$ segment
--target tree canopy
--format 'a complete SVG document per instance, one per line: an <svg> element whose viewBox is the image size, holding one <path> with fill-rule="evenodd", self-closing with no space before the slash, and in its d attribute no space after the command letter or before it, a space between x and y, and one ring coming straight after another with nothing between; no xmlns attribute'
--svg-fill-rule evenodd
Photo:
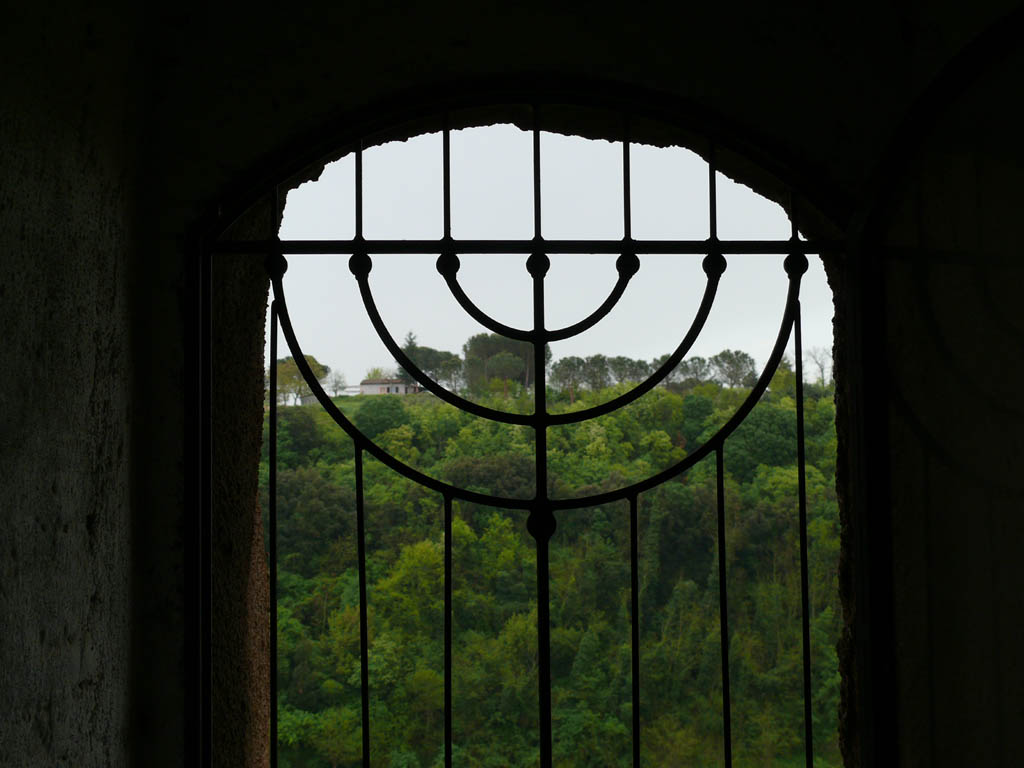
<svg viewBox="0 0 1024 768"><path fill-rule="evenodd" d="M749 354L738 350L725 350L708 359L716 381L728 387L751 387L756 383L757 377L755 362Z"/></svg>
<svg viewBox="0 0 1024 768"><path fill-rule="evenodd" d="M280 409L278 492L279 749L282 767L353 767L361 764L359 606L352 443L319 408ZM801 609L792 371L784 365L748 419L725 444L725 491L733 740L736 765L802 765ZM638 497L642 758L645 765L721 765L722 756L716 476L713 458ZM443 499L364 456L372 765L435 768L443 753ZM525 529L526 513L455 501L453 512L453 734L458 765L533 767L537 754L537 653L534 543ZM558 764L583 768L629 765L631 735L629 511L624 503L558 513L558 529L551 546L551 640L554 740ZM709 369L689 368L686 378L653 390L628 406L593 421L549 429L549 481L555 497L612 490L678 462L726 422L748 390L710 379ZM535 494L532 430L475 418L426 393L401 397L363 396L342 399L339 406L380 446L426 473L468 489L521 499ZM805 387L813 729L816 766L840 765L837 730L840 681L835 647L843 624L838 591L839 522L835 494L835 410L830 386ZM581 374L585 358L563 358L551 365L551 412L603 403L627 386L633 374L612 358L606 362L612 386L593 389ZM503 408L508 395L499 388L477 396L482 403ZM260 492L266 499L267 475L264 457Z"/></svg>
<svg viewBox="0 0 1024 768"><path fill-rule="evenodd" d="M448 386L449 389L457 389L461 378L462 368L462 359L455 353L436 349L418 344L416 336L413 332L409 330L402 346L402 350L416 366L432 379ZM399 364L398 377L408 384L414 383L413 377L403 368Z"/></svg>
<svg viewBox="0 0 1024 768"><path fill-rule="evenodd" d="M312 393L296 362L291 355L276 362L277 385L280 399L286 403L290 402L297 403L302 396ZM330 368L320 363L311 355L305 355L305 360L317 380L322 381L330 372Z"/></svg>
<svg viewBox="0 0 1024 768"><path fill-rule="evenodd" d="M498 355L503 353L519 358L522 362L521 372L515 374L524 387L532 387L535 378L533 345L528 342L511 339L494 334L482 333L470 337L463 346L463 357L464 361L463 378L467 389L472 392L482 392L486 390L488 381L493 378L503 378L491 368L491 361ZM550 361L551 355L550 347L545 346L545 366Z"/></svg>

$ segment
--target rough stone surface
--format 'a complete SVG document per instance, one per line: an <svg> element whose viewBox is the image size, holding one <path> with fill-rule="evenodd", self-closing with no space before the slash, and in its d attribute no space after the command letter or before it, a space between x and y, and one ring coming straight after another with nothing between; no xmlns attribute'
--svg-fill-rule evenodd
<svg viewBox="0 0 1024 768"><path fill-rule="evenodd" d="M3 105L0 109L0 325L3 335L3 382L0 386L0 563L0 763L6 766L126 766L130 667L130 366L127 286L133 242L131 83L118 60L125 49L121 21L103 14L60 14L40 18L34 26L22 27L13 19L15 35L3 35Z"/></svg>
<svg viewBox="0 0 1024 768"><path fill-rule="evenodd" d="M213 686L233 694L215 699L214 722L222 726L217 732L214 765L228 768L239 765L258 767L269 765L269 578L255 467L259 464L264 414L264 326L267 310L268 283L263 254L215 255L212 274L215 303L213 318L213 411L214 415L213 556L218 566L213 595ZM268 200L254 207L228 234L234 239L256 239L274 236Z"/></svg>

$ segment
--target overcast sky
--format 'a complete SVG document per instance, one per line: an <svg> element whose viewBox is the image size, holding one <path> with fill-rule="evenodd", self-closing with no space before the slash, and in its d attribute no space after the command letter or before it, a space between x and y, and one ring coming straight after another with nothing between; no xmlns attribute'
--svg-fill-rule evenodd
<svg viewBox="0 0 1024 768"><path fill-rule="evenodd" d="M452 231L455 238L529 238L533 236L531 135L514 127L499 125L451 132ZM691 323L705 285L700 256L640 256L641 266L620 302L602 323L574 339L552 344L553 358L600 353L650 359L672 351ZM290 257L284 284L289 309L302 350L345 376L349 384L357 384L371 367L396 367L368 321L345 255ZM542 133L542 235L553 239L622 238L622 144ZM406 239L439 238L442 234L442 138L438 132L364 151L364 235L368 238ZM385 323L400 342L411 329L421 344L458 353L469 336L486 330L465 314L452 297L434 265L437 255L374 255L370 283ZM635 239L702 239L708 236L707 166L702 159L684 148L631 147L632 226ZM724 349L743 349L763 365L779 327L787 287L781 256L730 256L711 315L691 354L708 357ZM354 161L351 155L328 166L318 181L307 183L288 194L280 235L282 239L346 239L354 236ZM460 283L475 302L499 321L525 328L531 327L531 285L524 256L461 255ZM547 327L561 327L584 317L601 303L615 282L615 255L553 255L546 283ZM718 175L718 226L721 239L788 238L791 227L780 206ZM805 348L831 346L832 297L819 259L813 255L801 291ZM288 355L282 338L279 342L279 358Z"/></svg>

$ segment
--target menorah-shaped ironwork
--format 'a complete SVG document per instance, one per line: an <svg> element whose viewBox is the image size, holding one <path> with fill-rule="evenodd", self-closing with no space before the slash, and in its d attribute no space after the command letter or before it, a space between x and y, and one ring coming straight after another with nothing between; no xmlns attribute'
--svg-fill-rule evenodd
<svg viewBox="0 0 1024 768"><path fill-rule="evenodd" d="M552 733L549 585L549 543L557 528L555 512L621 501L629 502L630 522L633 762L640 765L640 682L637 512L639 495L686 471L713 453L716 462L719 591L725 764L732 761L725 542L724 445L768 388L790 339L795 336L796 401L803 652L803 689L807 764L812 766L807 516L799 287L808 265L805 253L818 249L798 237L794 220L790 239L769 241L724 241L717 238L716 171L712 156L708 160L710 238L697 241L645 241L632 238L630 206L630 142L627 134L622 141L624 238L620 240L545 240L541 234L540 129L533 128L533 180L534 238L526 240L456 240L451 237L450 176L450 129L443 129L443 196L444 236L439 240L405 241L364 239L362 229L362 149L355 149L355 237L349 240L268 241L267 268L273 288L270 341L272 360L276 360L278 325L304 378L317 400L354 442L359 594L363 761L369 766L370 736L363 453L367 453L400 474L441 495L444 512L444 736L446 766L452 761L452 532L453 500L528 511L527 529L535 541L539 688L540 766L548 768L552 760ZM533 428L535 451L535 495L529 499L497 496L462 488L428 476L387 452L355 427L324 391L306 361L290 319L285 296L286 253L346 253L368 318L391 355L422 387L453 406L482 418ZM678 462L645 479L609 492L569 498L551 498L548 487L547 430L551 427L587 421L627 405L659 385L686 356L706 323L727 266L726 255L742 253L783 254L788 290L778 333L766 364L747 397L715 435ZM439 253L435 266L458 304L481 325L499 335L532 344L534 364L533 414L502 411L476 403L440 385L420 369L395 340L380 316L369 281L375 253ZM568 412L549 413L545 369L545 346L550 342L571 338L598 324L614 308L641 265L639 255L652 254L703 255L704 291L692 321L673 352L646 380L601 405ZM617 253L617 278L607 297L589 316L564 328L548 329L545 319L545 279L550 263L548 253ZM515 328L497 321L475 304L459 283L459 253L523 254L532 283L532 328ZM270 549L272 598L276 581L276 376L271 364L270 433ZM272 755L276 761L276 633L272 631ZM253 250L253 243L221 243L217 250ZM276 600L272 599L272 627L276 625Z"/></svg>

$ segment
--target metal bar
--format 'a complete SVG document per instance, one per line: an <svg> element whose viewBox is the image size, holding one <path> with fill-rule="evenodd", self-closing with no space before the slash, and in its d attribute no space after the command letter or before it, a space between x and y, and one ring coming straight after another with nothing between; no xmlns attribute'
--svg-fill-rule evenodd
<svg viewBox="0 0 1024 768"><path fill-rule="evenodd" d="M462 288L457 278L457 273L460 266L457 256L451 253L438 257L437 268L444 278L453 296L466 312L485 327L496 333L516 340L531 341L536 337L535 332L512 327L504 324L492 318L475 304ZM550 331L545 330L543 336L545 342L563 340L578 335L600 322L615 306L623 294L630 280L639 268L639 263L634 255L621 255L615 264L619 275L610 293L597 309L588 316L578 322L560 329Z"/></svg>
<svg viewBox="0 0 1024 768"><path fill-rule="evenodd" d="M624 240L628 242L632 239L631 226L631 192L630 169L630 128L628 112L624 117L623 158L623 230Z"/></svg>
<svg viewBox="0 0 1024 768"><path fill-rule="evenodd" d="M638 523L637 496L633 495L629 498L630 510L631 604L631 660L632 682L632 723L633 767L640 768L640 737L641 729L640 706L640 645L639 622L639 582Z"/></svg>
<svg viewBox="0 0 1024 768"><path fill-rule="evenodd" d="M721 660L722 664L723 722L724 755L726 768L731 768L732 763L731 722L731 704L729 662L729 641L725 525L724 455L724 445L719 445L716 450L718 555Z"/></svg>
<svg viewBox="0 0 1024 768"><path fill-rule="evenodd" d="M540 250L550 254L619 254L626 252L642 255L701 255L712 252L728 255L786 255L793 249L788 239L768 240L736 239L723 240L701 239L678 240L624 239L615 240L519 239L501 240L487 239L363 239L358 235L352 239L301 240L224 240L211 244L212 252L251 254L274 248L286 255L350 255L354 253L383 254L437 254L445 251L464 254L527 254ZM845 242L836 240L801 240L801 251L808 254L839 253L846 251ZM361 232L361 218L357 218L357 232Z"/></svg>
<svg viewBox="0 0 1024 768"><path fill-rule="evenodd" d="M280 274L272 280L279 307L280 327L298 368L313 394L324 409L332 418L353 440L357 448L363 449L387 466L426 488L451 495L455 498L476 503L512 509L532 509L533 499L502 497L461 489L426 475L392 456L360 432L332 401L313 374L299 344L290 320Z"/></svg>
<svg viewBox="0 0 1024 768"><path fill-rule="evenodd" d="M355 451L355 472L357 527L357 543L360 613L361 721L363 765L370 766L370 727L369 704L368 659L368 630L367 607L366 574L365 528L363 461L362 451L358 446Z"/></svg>
<svg viewBox="0 0 1024 768"><path fill-rule="evenodd" d="M720 447L731 433L735 431L757 403L768 387L771 377L777 369L789 338L799 290L799 274L791 274L785 312L775 345L758 380L747 397L723 426L708 440L679 462L644 480L617 490L573 499L557 499L549 502L550 507L555 510L595 506L626 498L633 494L649 490L688 469Z"/></svg>
<svg viewBox="0 0 1024 768"><path fill-rule="evenodd" d="M443 236L446 241L451 240L451 205L450 182L450 134L448 113L446 112L444 118L443 141Z"/></svg>
<svg viewBox="0 0 1024 768"><path fill-rule="evenodd" d="M437 268L444 278L449 289L459 305L473 318L482 325L492 331L505 337L522 341L528 341L534 338L533 332L509 326L496 320L479 308L465 292L458 281L457 272L460 265L457 258L454 254L445 254L438 258Z"/></svg>
<svg viewBox="0 0 1024 768"><path fill-rule="evenodd" d="M535 442L535 502L528 521L528 530L536 541L538 659L538 683L540 738L540 768L551 768L552 757L551 664L550 657L549 541L555 530L556 525L548 499L547 458L547 431L549 419L546 409L545 345L543 341L545 308L544 281L550 262L544 253L533 253L527 261L527 267L533 279L534 356Z"/></svg>
<svg viewBox="0 0 1024 768"><path fill-rule="evenodd" d="M632 389L600 405L585 409L552 415L550 419L550 424L563 424L576 423L609 413L634 401L663 381L687 353L703 329L714 301L721 275L726 261L722 257L707 256L704 261L704 268L708 278L703 297L689 329L677 347L665 362L648 379L638 384Z"/></svg>
<svg viewBox="0 0 1024 768"><path fill-rule="evenodd" d="M536 544L538 663L539 744L540 768L552 768L552 727L550 645L549 542L555 528L555 522L548 503L547 472L547 439L548 417L546 406L544 278L550 263L547 254L535 247L527 261L527 268L533 280L533 327L535 427L535 502L526 525ZM533 183L534 205L534 241L539 245L542 233L540 131L536 104L533 113Z"/></svg>
<svg viewBox="0 0 1024 768"><path fill-rule="evenodd" d="M533 415L501 411L477 404L451 392L438 384L423 372L405 353L397 343L387 328L377 309L367 278L369 270L352 267L353 271L356 275L361 295L368 317L382 342L402 368L427 390L443 400L467 412L498 422L523 425L533 424ZM352 256L351 263L355 263L361 255ZM368 256L364 256L366 263L370 261Z"/></svg>
<svg viewBox="0 0 1024 768"><path fill-rule="evenodd" d="M713 143L709 152L708 166L709 180L709 241L718 245L720 254L729 252L721 249L722 244L718 241L717 230L717 186L715 158L715 147Z"/></svg>
<svg viewBox="0 0 1024 768"><path fill-rule="evenodd" d="M618 277L610 293L598 308L588 316L574 324L552 331L545 331L544 336L545 342L564 340L576 336L592 327L602 320L617 304L632 277L639 270L639 262L633 254L622 254L616 262Z"/></svg>
<svg viewBox="0 0 1024 768"><path fill-rule="evenodd" d="M536 439L536 464L535 493L537 499L546 501L548 496L547 481L547 440L546 429L551 420L546 408L546 368L544 336L545 331L544 324L544 280L549 264L547 257L542 254L534 254L528 261L528 267L533 277L534 330L535 338L533 343L534 363L534 391Z"/></svg>
<svg viewBox="0 0 1024 768"><path fill-rule="evenodd" d="M423 474L392 456L362 434L344 415L325 393L306 362L290 322L280 276L273 279L274 291L280 306L281 329L300 372L316 398L333 419L356 441L356 445L366 450L383 463L408 478L427 488L450 494L456 499L511 509L535 509L535 500L496 496L462 489ZM765 391L782 357L792 324L792 319L800 282L791 275L789 292L779 334L762 374L746 399L732 416L715 435L680 462L643 481L612 491L579 498L547 500L548 510L571 509L598 505L627 498L633 494L645 491L684 471L708 455L737 428ZM543 421L550 426L565 416L544 414ZM532 416L529 425L534 426L537 418Z"/></svg>
<svg viewBox="0 0 1024 768"><path fill-rule="evenodd" d="M540 136L538 114L538 107L533 105L533 118L534 122L533 131L533 193L534 215L534 241L539 242L542 238L541 215L541 167Z"/></svg>
<svg viewBox="0 0 1024 768"><path fill-rule="evenodd" d="M363 240L363 166L362 143L361 141L355 153L355 236L354 241L349 241L354 244ZM282 250L281 253L286 254L292 253L292 251Z"/></svg>
<svg viewBox="0 0 1024 768"><path fill-rule="evenodd" d="M799 525L801 576L803 667L803 687L805 731L805 755L807 768L813 768L813 734L811 680L810 615L807 516L805 437L803 383L801 321L799 301L794 322L795 346L795 371L798 467Z"/></svg>
<svg viewBox="0 0 1024 768"><path fill-rule="evenodd" d="M269 465L268 492L268 541L270 598L270 768L277 768L278 762L278 657L277 608L277 419L277 373L276 369L278 322L276 302L271 302L270 340L269 409L268 461Z"/></svg>
<svg viewBox="0 0 1024 768"><path fill-rule="evenodd" d="M552 768L552 720L551 697L550 645L549 566L549 539L542 534L535 537L537 552L537 586L538 662L538 678L540 768Z"/></svg>
<svg viewBox="0 0 1024 768"><path fill-rule="evenodd" d="M452 497L446 494L444 498L444 673L444 716L445 728L444 732L445 768L452 768L452 728L453 718L452 695L452 629L453 617L452 594L452 552L454 543L452 533Z"/></svg>
<svg viewBox="0 0 1024 768"><path fill-rule="evenodd" d="M806 468L803 377L801 306L798 301L794 319L794 346L797 432L799 521L802 609L801 613L805 742L805 758L807 768L813 768L813 733L811 675L809 572L807 530ZM791 226L791 240L795 249L800 247L795 198L791 191L789 205L789 214ZM788 258L794 262L807 261L794 249L794 255Z"/></svg>

